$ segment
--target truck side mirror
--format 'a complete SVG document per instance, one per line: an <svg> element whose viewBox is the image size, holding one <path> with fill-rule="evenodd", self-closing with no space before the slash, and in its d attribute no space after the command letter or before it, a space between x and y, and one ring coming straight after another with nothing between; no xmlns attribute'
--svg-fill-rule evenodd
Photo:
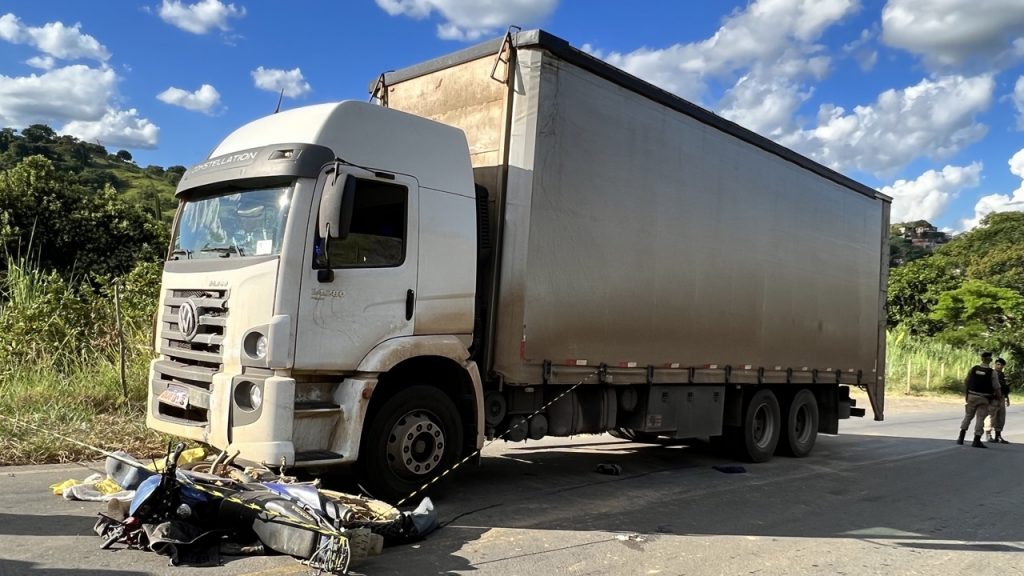
<svg viewBox="0 0 1024 576"><path fill-rule="evenodd" d="M340 230L341 209L346 184L349 179L348 175L336 171L328 176L323 188L319 209L318 222L319 236L325 240L330 237L338 238Z"/></svg>
<svg viewBox="0 0 1024 576"><path fill-rule="evenodd" d="M356 180L354 177L347 176L344 183L341 205L340 218L340 222L338 232L338 238L343 240L348 237L351 227L354 207Z"/></svg>
<svg viewBox="0 0 1024 576"><path fill-rule="evenodd" d="M318 221L319 236L324 239L331 238L344 239L348 236L351 226L355 192L355 178L347 174L335 173L333 177L329 176L322 193Z"/></svg>

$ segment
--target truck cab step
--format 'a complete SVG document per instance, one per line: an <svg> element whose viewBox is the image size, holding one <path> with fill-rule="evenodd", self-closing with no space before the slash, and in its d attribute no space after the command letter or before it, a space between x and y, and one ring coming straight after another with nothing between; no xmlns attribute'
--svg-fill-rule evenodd
<svg viewBox="0 0 1024 576"><path fill-rule="evenodd" d="M325 413L340 412L341 410L340 406L331 402L321 401L299 401L301 402L296 402L294 407L296 414L308 414Z"/></svg>
<svg viewBox="0 0 1024 576"><path fill-rule="evenodd" d="M309 450L295 453L295 463L326 460L338 460L343 458L343 455L331 451L323 450Z"/></svg>

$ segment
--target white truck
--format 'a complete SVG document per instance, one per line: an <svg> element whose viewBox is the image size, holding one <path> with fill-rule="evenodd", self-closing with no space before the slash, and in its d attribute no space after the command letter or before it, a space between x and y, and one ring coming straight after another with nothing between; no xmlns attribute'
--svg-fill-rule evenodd
<svg viewBox="0 0 1024 576"><path fill-rule="evenodd" d="M376 496L404 496L496 436L516 441L607 431L627 439L726 437L749 461L761 462L778 452L802 457L812 450L818 432L836 434L839 420L866 412L848 395L851 385L866 390L876 420L883 416L888 227L890 198L716 115L635 78L540 30L515 34L381 77L373 85L374 104L351 101L302 107L261 118L237 129L183 176L176 192L180 202L163 277L147 422L151 428L239 453L238 461L319 468L353 463Z"/></svg>

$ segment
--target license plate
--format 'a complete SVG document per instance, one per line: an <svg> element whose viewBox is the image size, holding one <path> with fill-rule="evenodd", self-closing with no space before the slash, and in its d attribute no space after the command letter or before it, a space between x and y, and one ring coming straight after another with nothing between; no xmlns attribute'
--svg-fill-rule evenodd
<svg viewBox="0 0 1024 576"><path fill-rule="evenodd" d="M188 391L184 388L178 386L170 385L159 395L158 399L160 402L181 408L186 408L188 404Z"/></svg>

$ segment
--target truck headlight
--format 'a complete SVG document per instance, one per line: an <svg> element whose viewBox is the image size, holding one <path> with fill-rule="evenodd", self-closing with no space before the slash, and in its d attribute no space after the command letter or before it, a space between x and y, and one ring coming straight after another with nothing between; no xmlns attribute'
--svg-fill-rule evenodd
<svg viewBox="0 0 1024 576"><path fill-rule="evenodd" d="M252 410L257 410L261 407L262 403L262 388L256 385L253 385L250 390L250 405L252 406Z"/></svg>
<svg viewBox="0 0 1024 576"><path fill-rule="evenodd" d="M250 381L242 381L237 384L234 393L234 400L236 405L244 411L251 412L259 410L262 404L262 389L260 385Z"/></svg>
<svg viewBox="0 0 1024 576"><path fill-rule="evenodd" d="M266 335L257 331L252 331L245 335L243 343L243 350L248 357L258 360L262 360L266 358L269 347L268 339Z"/></svg>
<svg viewBox="0 0 1024 576"><path fill-rule="evenodd" d="M267 354L268 346L268 340L266 336L261 334L258 338L256 344L256 358L261 360L265 358Z"/></svg>

